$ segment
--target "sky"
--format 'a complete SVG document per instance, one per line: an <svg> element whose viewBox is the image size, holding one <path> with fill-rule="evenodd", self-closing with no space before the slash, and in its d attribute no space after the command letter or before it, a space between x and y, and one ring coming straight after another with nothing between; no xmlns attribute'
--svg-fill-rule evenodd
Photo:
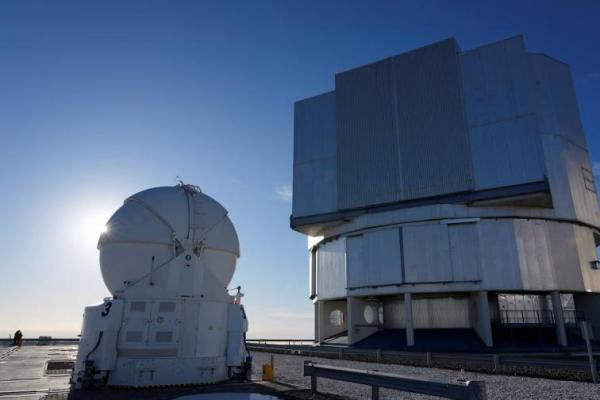
<svg viewBox="0 0 600 400"><path fill-rule="evenodd" d="M570 64L595 173L600 175L600 1L472 1L365 2L343 1L94 1L0 1L0 338L21 328L25 336L73 337L79 333L83 308L110 296L101 279L96 244L100 229L125 198L148 187L174 185L179 179L195 184L226 207L240 237L241 255L232 284L241 284L250 324L249 337L313 338L313 304L308 298L307 238L290 230L294 101L333 89L335 73L453 36L464 50L522 33L529 51L546 53Z"/></svg>

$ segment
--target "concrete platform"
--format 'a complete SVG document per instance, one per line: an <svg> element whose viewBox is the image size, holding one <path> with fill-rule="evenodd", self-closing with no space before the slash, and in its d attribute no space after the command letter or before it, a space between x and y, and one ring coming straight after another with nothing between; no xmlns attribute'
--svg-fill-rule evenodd
<svg viewBox="0 0 600 400"><path fill-rule="evenodd" d="M64 361L74 361L77 351L77 345L63 345L33 346L13 347L0 347L0 400L21 400L25 399L42 400L77 400L84 399L113 400L146 399L169 400L184 396L209 393L220 394L217 398L224 399L241 398L238 394L260 394L271 395L278 399L287 400L313 399L320 400L341 399L333 395L320 395L311 398L308 390L287 385L257 381L238 383L234 382L215 385L184 387L142 389L124 389L104 388L88 391L72 390L69 383L70 377L70 370L47 370L48 362L52 365L64 366ZM252 396L247 396L248 400L252 400Z"/></svg>

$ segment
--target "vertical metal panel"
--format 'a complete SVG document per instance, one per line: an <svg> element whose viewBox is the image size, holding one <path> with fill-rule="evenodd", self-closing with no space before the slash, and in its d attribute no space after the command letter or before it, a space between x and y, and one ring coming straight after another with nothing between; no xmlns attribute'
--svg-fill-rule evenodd
<svg viewBox="0 0 600 400"><path fill-rule="evenodd" d="M480 269L481 261L479 243L479 235L476 223L468 223L464 224L457 224L449 225L448 229L452 267L452 281L472 281L481 279Z"/></svg>
<svg viewBox="0 0 600 400"><path fill-rule="evenodd" d="M397 131L401 177L401 199L411 199L461 191L472 189L471 157L468 139L468 127L464 109L458 59L458 46L454 40L450 39L397 56L392 59L393 69L393 80L396 104Z"/></svg>
<svg viewBox="0 0 600 400"><path fill-rule="evenodd" d="M581 124L577 102L568 65L542 54L527 54L532 69L535 81L535 101L539 127L541 133L546 134L559 135L583 148L588 149Z"/></svg>
<svg viewBox="0 0 600 400"><path fill-rule="evenodd" d="M336 97L338 152L338 206L342 209L462 191L473 188L468 129L463 104L457 54L458 49L454 40L448 40L388 59L336 75Z"/></svg>
<svg viewBox="0 0 600 400"><path fill-rule="evenodd" d="M341 238L324 244L320 246L317 251L317 294L320 300L325 299L337 298L346 296L346 252L345 239Z"/></svg>
<svg viewBox="0 0 600 400"><path fill-rule="evenodd" d="M413 298L413 308L414 328L419 329L452 328L471 328L469 297L429 297L427 298Z"/></svg>
<svg viewBox="0 0 600 400"><path fill-rule="evenodd" d="M389 229L371 232L368 232L362 235L348 238L348 288L403 283L401 259L400 234L398 229Z"/></svg>
<svg viewBox="0 0 600 400"><path fill-rule="evenodd" d="M556 289L568 291L579 291L584 290L583 279L579 263L579 258L577 250L577 243L574 231L574 226L571 224L555 222L547 222L548 232L548 236L551 254L551 258L556 279Z"/></svg>
<svg viewBox="0 0 600 400"><path fill-rule="evenodd" d="M293 213L294 217L324 213L334 211L337 205L337 183L335 93L330 92L321 95L300 101L295 104L294 125L294 166L293 189Z"/></svg>
<svg viewBox="0 0 600 400"><path fill-rule="evenodd" d="M403 299L399 298L392 298L392 299L384 301L384 328L389 329L404 329L406 325L405 322L405 310L404 303Z"/></svg>
<svg viewBox="0 0 600 400"><path fill-rule="evenodd" d="M338 176L338 205L340 209L350 208L393 201L397 199L398 164L394 128L394 118L391 65L391 61L387 59L382 61L345 72L336 75L336 89Z"/></svg>
<svg viewBox="0 0 600 400"><path fill-rule="evenodd" d="M522 37L518 36L513 38L490 44L462 53L460 57L466 109L470 126L478 126L485 125L517 116L530 114L534 111L531 96L532 84Z"/></svg>
<svg viewBox="0 0 600 400"><path fill-rule="evenodd" d="M468 51L460 56L465 103L470 129L470 138L476 189L482 189L544 180L544 167L540 141L536 126L532 94L533 85L530 68L524 48L522 37L515 37Z"/></svg>
<svg viewBox="0 0 600 400"><path fill-rule="evenodd" d="M535 117L530 115L471 128L471 141L476 189L486 189L544 180L543 158L535 123Z"/></svg>
<svg viewBox="0 0 600 400"><path fill-rule="evenodd" d="M430 225L407 226L403 228L403 244L405 277L406 283L435 282L448 282L452 280L452 268L450 259L448 233L447 226L439 224L428 224Z"/></svg>
<svg viewBox="0 0 600 400"><path fill-rule="evenodd" d="M481 253L485 258L481 261L483 282L486 290L513 290L522 289L521 271L519 264L518 251L516 245L514 225L512 220L481 220L477 225L479 232L479 242L481 249Z"/></svg>
<svg viewBox="0 0 600 400"><path fill-rule="evenodd" d="M525 290L550 290L555 288L556 282L550 254L550 246L547 233L547 226L545 221L533 220L514 220L515 231L521 271L521 278L523 282L523 286Z"/></svg>

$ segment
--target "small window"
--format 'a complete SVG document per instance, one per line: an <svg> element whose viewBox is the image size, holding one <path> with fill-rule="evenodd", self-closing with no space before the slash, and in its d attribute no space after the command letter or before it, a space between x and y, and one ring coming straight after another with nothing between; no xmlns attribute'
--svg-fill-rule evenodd
<svg viewBox="0 0 600 400"><path fill-rule="evenodd" d="M142 331L127 331L126 333L126 337L125 341L128 342L141 342L142 340L142 335L143 335Z"/></svg>
<svg viewBox="0 0 600 400"><path fill-rule="evenodd" d="M173 333L170 331L157 331L155 337L155 341L158 343L168 343L172 342Z"/></svg>
<svg viewBox="0 0 600 400"><path fill-rule="evenodd" d="M600 268L600 236L596 233L593 234L594 238L595 245L596 251L596 258L595 260L591 260L590 263L592 269L599 270Z"/></svg>
<svg viewBox="0 0 600 400"><path fill-rule="evenodd" d="M593 172L588 169L584 167L582 167L582 173L584 185L586 189L592 192L596 193L595 182Z"/></svg>
<svg viewBox="0 0 600 400"><path fill-rule="evenodd" d="M130 312L145 312L146 307L146 303L142 301L132 301L130 305Z"/></svg>
<svg viewBox="0 0 600 400"><path fill-rule="evenodd" d="M329 321L331 325L336 326L342 326L344 322L344 316L342 311L338 309L331 311L330 315L329 316Z"/></svg>

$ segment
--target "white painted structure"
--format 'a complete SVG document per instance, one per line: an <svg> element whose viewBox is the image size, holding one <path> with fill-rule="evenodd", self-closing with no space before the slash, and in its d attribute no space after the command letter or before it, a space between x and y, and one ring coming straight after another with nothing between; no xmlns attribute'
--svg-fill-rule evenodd
<svg viewBox="0 0 600 400"><path fill-rule="evenodd" d="M238 237L225 209L217 202L194 186L181 184L174 187L160 187L146 190L129 197L110 219L98 243L101 271L106 285L113 296L100 304L86 307L73 380L79 387L91 379L114 386L145 386L213 383L226 380L243 368L246 361L245 334L248 328L245 312L239 301L241 294L230 296L226 289L232 278L239 253Z"/></svg>
<svg viewBox="0 0 600 400"><path fill-rule="evenodd" d="M463 52L453 38L335 75L335 90L295 103L293 210L291 228L309 236L310 270L310 297L316 303L315 334L319 342L346 331L351 345L382 329L406 329L407 345L414 344L414 329L473 328L487 346L493 346L493 326L514 322L514 311L525 310L539 320L545 314L556 327L558 343L566 346L565 325L574 321L576 312L600 327L600 272L596 266L600 219L596 188L568 65L549 56L526 51L522 37L518 36ZM337 310L345 317L329 319L330 313ZM533 305L528 309L517 295Z"/></svg>

